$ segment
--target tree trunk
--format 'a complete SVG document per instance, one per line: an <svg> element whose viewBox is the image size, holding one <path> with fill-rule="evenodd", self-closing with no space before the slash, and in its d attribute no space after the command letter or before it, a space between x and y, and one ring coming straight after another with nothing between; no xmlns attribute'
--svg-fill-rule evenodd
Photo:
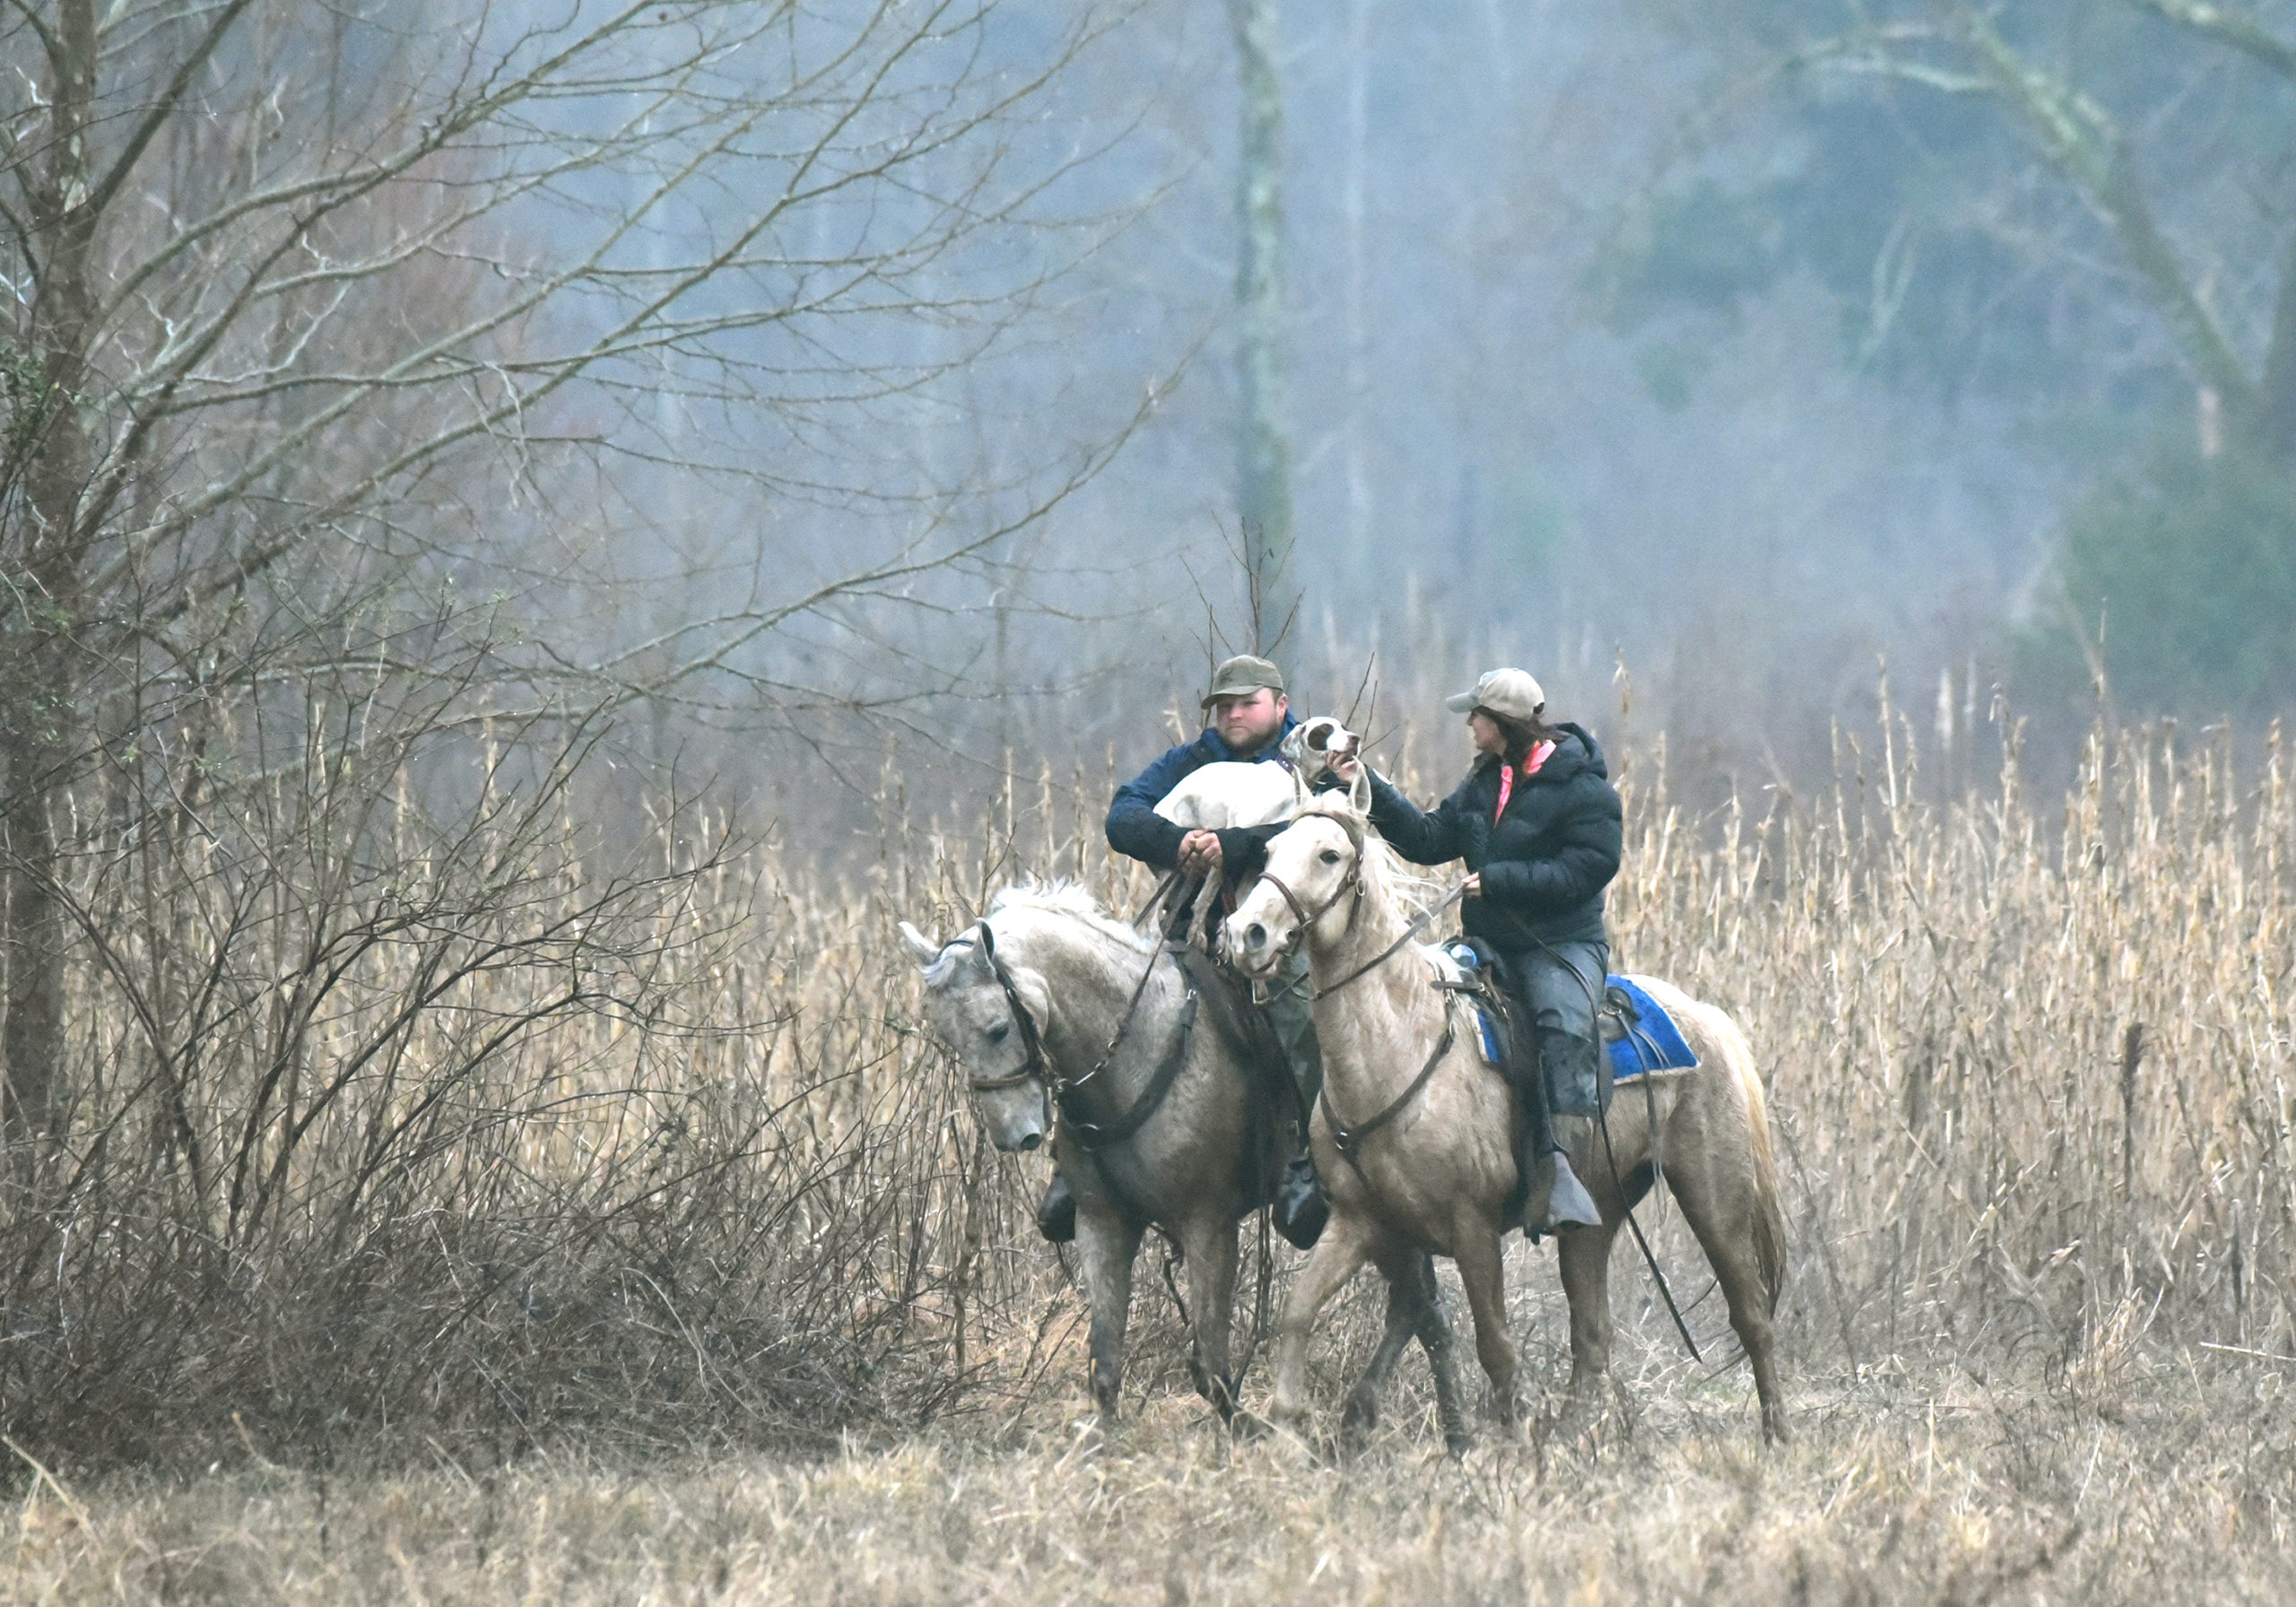
<svg viewBox="0 0 2296 1607"><path fill-rule="evenodd" d="M2282 264L2274 319L2258 390L2259 400L2254 422L2252 447L2266 461L2285 469L2296 469L2296 242L2292 242Z"/></svg>
<svg viewBox="0 0 2296 1607"><path fill-rule="evenodd" d="M5 900L0 900L0 942L7 960L6 1016L0 1039L5 1078L4 1134L12 1143L51 1137L64 1123L60 1081L66 929L57 896L62 862L54 810L73 762L76 708L72 682L80 560L84 549L81 507L94 462L83 387L94 313L91 272L97 220L89 201L92 176L89 143L98 53L95 0L62 0L56 9L49 52L45 169L31 194L30 231L36 279L26 346L39 376L39 395L10 447L23 458L23 499L4 536L16 584L9 605L0 751L6 771L4 800L0 800L0 856L4 856Z"/></svg>
<svg viewBox="0 0 2296 1607"><path fill-rule="evenodd" d="M1239 273L1240 431L1239 506L1253 607L1254 652L1272 652L1292 618L1296 593L1285 572L1293 533L1287 441L1283 422L1281 348L1283 331L1280 187L1282 103L1276 65L1277 32L1274 0L1231 0L1241 68L1242 116L1239 196L1240 244Z"/></svg>

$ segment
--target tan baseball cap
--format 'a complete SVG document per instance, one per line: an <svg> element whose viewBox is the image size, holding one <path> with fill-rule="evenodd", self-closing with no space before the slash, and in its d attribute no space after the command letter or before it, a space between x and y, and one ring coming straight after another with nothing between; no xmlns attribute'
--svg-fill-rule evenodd
<svg viewBox="0 0 2296 1607"><path fill-rule="evenodd" d="M1199 705L1206 709L1220 698L1246 697L1263 688L1283 693L1285 685L1277 665L1266 659L1248 655L1238 655L1224 661L1216 668L1210 689Z"/></svg>
<svg viewBox="0 0 2296 1607"><path fill-rule="evenodd" d="M1455 713L1466 713L1480 708L1513 720L1528 721L1536 718L1545 703L1544 694L1538 682L1526 671L1512 667L1493 669L1484 673L1472 690L1446 699L1447 707Z"/></svg>

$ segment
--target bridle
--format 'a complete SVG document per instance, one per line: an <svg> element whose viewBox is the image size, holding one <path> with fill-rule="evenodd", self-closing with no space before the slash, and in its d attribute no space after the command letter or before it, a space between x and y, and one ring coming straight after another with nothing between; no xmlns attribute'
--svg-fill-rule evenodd
<svg viewBox="0 0 2296 1607"><path fill-rule="evenodd" d="M1351 929L1363 897L1364 829L1361 823L1338 815L1318 813L1315 818L1326 820L1339 827L1348 838L1354 856L1331 895L1310 910L1294 890L1271 870L1263 868L1258 878L1274 888L1294 916L1297 924L1280 951L1287 956L1297 951L1309 930L1344 899L1352 894L1356 904L1350 909L1348 920Z"/></svg>
<svg viewBox="0 0 2296 1607"><path fill-rule="evenodd" d="M1048 1059L1034 1016L1021 999L1012 975L996 951L993 929L985 918L977 924L977 942L1004 995L1025 1052L1022 1064L1012 1073L986 1076L968 1074L968 1088L978 1092L999 1091L1038 1081L1049 1118L1056 1111L1083 1149L1093 1152L1131 1138L1161 1104L1183 1064L1201 1001L1196 988L1188 987L1172 1038L1147 1084L1129 1108L1109 1120L1095 1122L1078 1112L1076 1096L1105 1072L1130 1028L1162 949L1152 955L1115 1030L1096 1063L1080 1077L1069 1078Z"/></svg>
<svg viewBox="0 0 2296 1607"><path fill-rule="evenodd" d="M1012 976L995 950L993 931L986 920L978 922L976 941L1004 995L1026 1055L1018 1068L1013 1073L990 1076L968 1075L968 1086L974 1091L996 1091L1017 1087L1033 1079L1044 1081L1049 1092L1057 1078L1050 1074L1040 1035L1033 1015L1021 999Z"/></svg>
<svg viewBox="0 0 2296 1607"><path fill-rule="evenodd" d="M1271 871L1263 870L1259 876L1274 887L1299 923L1281 951L1286 957L1296 951L1311 926L1352 890L1358 906L1349 913L1351 928L1362 898L1366 841L1363 825L1354 820L1336 814L1318 813L1315 818L1331 821L1347 836L1354 856L1333 895L1310 912L1290 887ZM1390 945L1340 979L1310 994L1310 1002L1324 999L1374 970L1399 952L1463 895L1466 884L1464 879L1440 900L1422 912Z"/></svg>

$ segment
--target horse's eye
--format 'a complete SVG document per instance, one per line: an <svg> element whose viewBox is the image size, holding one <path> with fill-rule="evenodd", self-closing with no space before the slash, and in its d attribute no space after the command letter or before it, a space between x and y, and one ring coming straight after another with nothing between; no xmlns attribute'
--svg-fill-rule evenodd
<svg viewBox="0 0 2296 1607"><path fill-rule="evenodd" d="M1341 862L1342 856L1336 849L1327 848L1321 855L1321 862L1326 864L1335 864Z"/></svg>
<svg viewBox="0 0 2296 1607"><path fill-rule="evenodd" d="M991 1044L1003 1042L1010 1033L1010 1023L999 1023L987 1030L986 1037Z"/></svg>

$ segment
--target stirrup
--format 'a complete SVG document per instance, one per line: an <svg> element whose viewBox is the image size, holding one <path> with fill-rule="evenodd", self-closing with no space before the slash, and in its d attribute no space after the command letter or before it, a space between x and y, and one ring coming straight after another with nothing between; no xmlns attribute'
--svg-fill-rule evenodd
<svg viewBox="0 0 2296 1607"><path fill-rule="evenodd" d="M1304 1152L1287 1160L1277 1185L1271 1214L1277 1231L1295 1247L1303 1251L1313 1248L1328 1220L1329 1204L1310 1158Z"/></svg>
<svg viewBox="0 0 2296 1607"><path fill-rule="evenodd" d="M1590 1196L1571 1168L1566 1153L1558 1149L1552 1154L1553 1173L1545 1204L1544 1227L1548 1229L1573 1227L1601 1227L1602 1218Z"/></svg>
<svg viewBox="0 0 2296 1607"><path fill-rule="evenodd" d="M1076 1234L1076 1206L1074 1197L1064 1177L1057 1169L1037 1212L1037 1223L1041 1236L1049 1242L1059 1244L1074 1241Z"/></svg>

